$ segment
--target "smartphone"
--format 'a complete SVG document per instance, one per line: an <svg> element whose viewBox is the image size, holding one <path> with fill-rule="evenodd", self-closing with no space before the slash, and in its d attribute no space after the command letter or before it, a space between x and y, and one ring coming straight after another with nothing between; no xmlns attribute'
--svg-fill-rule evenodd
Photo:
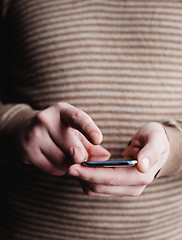
<svg viewBox="0 0 182 240"><path fill-rule="evenodd" d="M114 160L112 161L91 161L83 162L82 165L88 167L131 167L136 165L137 164L137 160Z"/></svg>

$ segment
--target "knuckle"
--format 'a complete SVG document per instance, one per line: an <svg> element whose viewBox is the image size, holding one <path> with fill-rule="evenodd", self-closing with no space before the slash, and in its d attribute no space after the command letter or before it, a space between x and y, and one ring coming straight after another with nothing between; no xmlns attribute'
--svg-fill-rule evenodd
<svg viewBox="0 0 182 240"><path fill-rule="evenodd" d="M70 114L70 118L72 122L78 122L82 120L84 120L84 124L83 129L85 129L85 130L90 127L91 119L91 117L81 110L79 109L77 109Z"/></svg>
<svg viewBox="0 0 182 240"><path fill-rule="evenodd" d="M40 112L37 116L38 123L42 125L47 126L49 125L49 119L45 111L41 111L43 112Z"/></svg>
<svg viewBox="0 0 182 240"><path fill-rule="evenodd" d="M107 185L110 186L118 186L119 184L119 179L116 177L110 177L107 182Z"/></svg>
<svg viewBox="0 0 182 240"><path fill-rule="evenodd" d="M71 121L74 122L82 118L82 115L80 111L75 111L71 113L70 116Z"/></svg>
<svg viewBox="0 0 182 240"><path fill-rule="evenodd" d="M63 109L61 108L65 108L69 106L69 104L65 102L58 102L54 104L53 107L58 110Z"/></svg>

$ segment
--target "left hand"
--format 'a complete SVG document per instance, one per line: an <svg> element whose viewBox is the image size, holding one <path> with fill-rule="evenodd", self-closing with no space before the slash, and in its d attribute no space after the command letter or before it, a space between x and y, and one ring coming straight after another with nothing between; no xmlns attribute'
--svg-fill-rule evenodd
<svg viewBox="0 0 182 240"><path fill-rule="evenodd" d="M170 150L170 146L168 138L164 129L160 123L152 122L145 125L133 136L130 144L125 150L122 154L127 159L133 158L137 158L138 162L136 167L120 168L93 168L85 167L79 164L72 165L69 169L69 174L78 177L82 180L82 184L84 192L90 196L109 196L113 195L120 196L138 196L142 193L146 186L152 182L156 174L160 170L167 160L169 155Z"/></svg>

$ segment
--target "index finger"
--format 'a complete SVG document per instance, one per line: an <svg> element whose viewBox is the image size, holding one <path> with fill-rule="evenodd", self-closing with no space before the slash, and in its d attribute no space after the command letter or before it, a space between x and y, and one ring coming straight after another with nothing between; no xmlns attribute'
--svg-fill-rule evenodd
<svg viewBox="0 0 182 240"><path fill-rule="evenodd" d="M100 144L102 141L102 134L101 132L90 116L83 111L67 103L62 103L60 109L60 116L63 121L66 125L76 129L80 131L90 142L96 145Z"/></svg>

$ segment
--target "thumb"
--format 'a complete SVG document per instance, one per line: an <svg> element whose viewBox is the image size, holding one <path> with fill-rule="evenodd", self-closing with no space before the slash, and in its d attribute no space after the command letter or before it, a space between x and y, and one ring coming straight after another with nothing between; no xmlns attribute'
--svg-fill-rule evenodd
<svg viewBox="0 0 182 240"><path fill-rule="evenodd" d="M138 161L137 166L138 171L142 173L145 173L158 161L160 153L160 149L157 145L150 142L151 143L147 143L139 152L137 158Z"/></svg>

